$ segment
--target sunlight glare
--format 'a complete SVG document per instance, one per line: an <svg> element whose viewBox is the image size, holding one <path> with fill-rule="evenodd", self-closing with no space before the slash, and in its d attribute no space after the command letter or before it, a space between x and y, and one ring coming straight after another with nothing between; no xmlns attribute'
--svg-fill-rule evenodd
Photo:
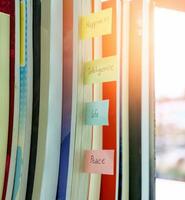
<svg viewBox="0 0 185 200"><path fill-rule="evenodd" d="M155 87L156 99L165 98L177 98L185 95L185 13L177 11L161 8L156 8L155 11Z"/></svg>

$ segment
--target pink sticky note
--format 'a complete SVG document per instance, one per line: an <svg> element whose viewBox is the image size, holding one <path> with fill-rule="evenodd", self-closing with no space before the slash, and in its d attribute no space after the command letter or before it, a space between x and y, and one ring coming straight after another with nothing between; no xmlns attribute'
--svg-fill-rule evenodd
<svg viewBox="0 0 185 200"><path fill-rule="evenodd" d="M109 175L113 175L114 173L114 150L88 150L90 151L85 151L85 167L84 171L88 173L105 174Z"/></svg>

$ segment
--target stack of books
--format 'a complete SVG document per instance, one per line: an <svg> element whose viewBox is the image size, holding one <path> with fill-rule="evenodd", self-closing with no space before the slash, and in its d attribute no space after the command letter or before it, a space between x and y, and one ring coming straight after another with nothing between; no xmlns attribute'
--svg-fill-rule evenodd
<svg viewBox="0 0 185 200"><path fill-rule="evenodd" d="M121 2L116 0L107 1L95 0L57 0L53 1L49 0L1 0L0 5L0 199L5 200L55 200L100 200L114 200L120 198L122 183L122 159L120 160L122 153L121 143L123 138L121 125L122 109L121 75L122 69L121 64L121 14Z"/></svg>

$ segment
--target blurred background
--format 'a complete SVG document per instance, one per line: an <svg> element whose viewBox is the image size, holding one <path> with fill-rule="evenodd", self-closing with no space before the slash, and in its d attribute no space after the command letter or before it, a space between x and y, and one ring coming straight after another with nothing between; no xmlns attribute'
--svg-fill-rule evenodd
<svg viewBox="0 0 185 200"><path fill-rule="evenodd" d="M155 83L156 107L155 111L156 125L156 174L157 178L170 179L181 181L185 181L185 13L183 12L161 8L155 8Z"/></svg>

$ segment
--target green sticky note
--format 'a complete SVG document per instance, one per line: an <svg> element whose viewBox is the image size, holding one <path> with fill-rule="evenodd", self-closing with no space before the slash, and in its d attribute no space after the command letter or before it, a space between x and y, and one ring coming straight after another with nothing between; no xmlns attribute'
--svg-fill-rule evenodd
<svg viewBox="0 0 185 200"><path fill-rule="evenodd" d="M108 122L109 104L109 100L102 100L104 101L100 101L94 102L86 103L85 110L85 124L88 125L92 125L99 126L106 125L110 124Z"/></svg>
<svg viewBox="0 0 185 200"><path fill-rule="evenodd" d="M101 83L105 82L116 81L117 79L117 56L110 56L112 57L107 57L103 58L88 62L84 64L84 83L87 84Z"/></svg>

